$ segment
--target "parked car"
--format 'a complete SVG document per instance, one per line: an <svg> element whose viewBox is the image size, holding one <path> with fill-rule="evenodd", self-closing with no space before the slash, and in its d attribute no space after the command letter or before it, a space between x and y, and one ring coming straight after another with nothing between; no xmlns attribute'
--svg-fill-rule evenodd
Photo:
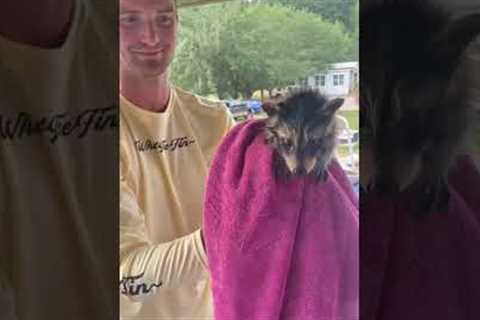
<svg viewBox="0 0 480 320"><path fill-rule="evenodd" d="M257 113L263 112L262 106L262 102L257 100L248 100L244 102L246 102L248 107L249 107L250 112L254 114Z"/></svg>
<svg viewBox="0 0 480 320"><path fill-rule="evenodd" d="M226 106L228 107L233 116L236 121L240 121L245 120L248 118L250 114L250 110L248 105L246 102L232 101L225 101Z"/></svg>

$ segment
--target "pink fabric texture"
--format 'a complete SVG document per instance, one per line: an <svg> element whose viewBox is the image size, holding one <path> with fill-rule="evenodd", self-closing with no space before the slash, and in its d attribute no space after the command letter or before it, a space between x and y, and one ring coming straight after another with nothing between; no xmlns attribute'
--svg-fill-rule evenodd
<svg viewBox="0 0 480 320"><path fill-rule="evenodd" d="M448 212L436 212L423 217L416 217L409 209L411 202L406 194L400 199L391 199L368 195L362 205L361 226L361 296L361 319L370 320L423 320L427 319L456 320L480 320L480 174L468 158L460 158L452 170L449 179L450 200Z"/></svg>
<svg viewBox="0 0 480 320"><path fill-rule="evenodd" d="M287 182L277 182L273 175L274 152L264 142L263 121L248 121L233 129L220 145L211 167L206 192L204 214L204 234L211 277L216 320L273 320L277 319L314 320L358 320L358 306L359 284L358 280L359 244L358 204L348 179L336 161L330 165L327 183L317 183L309 178L300 178Z"/></svg>

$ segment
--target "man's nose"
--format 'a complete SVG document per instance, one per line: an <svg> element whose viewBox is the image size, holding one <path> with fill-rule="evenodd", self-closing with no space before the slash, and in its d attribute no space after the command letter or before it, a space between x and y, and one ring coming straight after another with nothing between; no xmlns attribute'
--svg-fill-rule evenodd
<svg viewBox="0 0 480 320"><path fill-rule="evenodd" d="M160 39L159 35L159 31L156 26L154 21L151 20L146 23L143 38L143 42L148 45L152 46L157 45Z"/></svg>

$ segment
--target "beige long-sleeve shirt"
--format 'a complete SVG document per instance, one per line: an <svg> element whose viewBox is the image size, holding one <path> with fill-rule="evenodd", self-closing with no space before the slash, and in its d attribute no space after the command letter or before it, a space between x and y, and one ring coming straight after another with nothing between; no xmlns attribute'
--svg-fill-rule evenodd
<svg viewBox="0 0 480 320"><path fill-rule="evenodd" d="M118 313L114 289L117 284L118 238L118 191L114 186L118 185L118 99L117 54L112 48L118 37L112 23L117 15L116 6L100 4L94 1L74 0L75 7L68 32L62 44L54 48L42 48L16 42L0 34L0 288L0 320L15 318L19 320L88 320L111 319Z"/></svg>
<svg viewBox="0 0 480 320"><path fill-rule="evenodd" d="M166 111L162 113L154 113L141 109L122 97L120 101L121 114L120 141L120 269L121 319L211 319L213 315L210 286L206 257L201 241L200 232L204 191L208 168L216 147L226 133L234 124L231 116L223 104L209 101L173 87Z"/></svg>

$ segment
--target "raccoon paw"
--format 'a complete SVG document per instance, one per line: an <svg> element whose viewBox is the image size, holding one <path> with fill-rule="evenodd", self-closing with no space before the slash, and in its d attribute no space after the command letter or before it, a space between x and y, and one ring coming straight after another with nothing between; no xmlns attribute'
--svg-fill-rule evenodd
<svg viewBox="0 0 480 320"><path fill-rule="evenodd" d="M326 182L328 178L328 174L327 170L319 168L313 171L313 176L316 182L322 182L322 183Z"/></svg>
<svg viewBox="0 0 480 320"><path fill-rule="evenodd" d="M373 184L373 189L378 195L385 196L389 196L393 195L398 194L399 190L399 189L394 180L388 175L379 175L374 179Z"/></svg>
<svg viewBox="0 0 480 320"><path fill-rule="evenodd" d="M419 193L418 210L418 215L424 214L428 214L436 212L445 212L448 210L448 206L450 198L450 194L448 190L448 187L445 181L439 179L439 180L432 183L424 187L421 193Z"/></svg>
<svg viewBox="0 0 480 320"><path fill-rule="evenodd" d="M287 167L282 161L278 160L277 160L275 164L274 170L274 174L277 179L281 181L288 181L292 178L292 174L291 173Z"/></svg>

